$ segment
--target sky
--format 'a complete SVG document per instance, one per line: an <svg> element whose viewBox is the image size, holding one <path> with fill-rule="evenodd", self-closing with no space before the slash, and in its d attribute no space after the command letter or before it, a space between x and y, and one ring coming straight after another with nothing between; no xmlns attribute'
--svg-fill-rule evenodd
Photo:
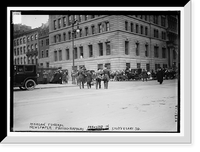
<svg viewBox="0 0 200 152"><path fill-rule="evenodd" d="M35 28L39 27L43 24L41 23L46 23L48 20L49 16L47 15L21 15L21 24L28 25L26 26L31 26L32 29Z"/></svg>

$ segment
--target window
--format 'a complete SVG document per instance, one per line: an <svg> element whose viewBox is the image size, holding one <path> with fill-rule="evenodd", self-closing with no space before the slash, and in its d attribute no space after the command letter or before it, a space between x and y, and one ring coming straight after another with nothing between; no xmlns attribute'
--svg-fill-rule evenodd
<svg viewBox="0 0 200 152"><path fill-rule="evenodd" d="M135 31L133 29L133 23L131 23L131 32Z"/></svg>
<svg viewBox="0 0 200 152"><path fill-rule="evenodd" d="M35 47L35 51L37 51L38 47L36 42Z"/></svg>
<svg viewBox="0 0 200 152"><path fill-rule="evenodd" d="M102 24L101 22L98 26L99 30L99 33L102 33L103 31Z"/></svg>
<svg viewBox="0 0 200 152"><path fill-rule="evenodd" d="M83 46L81 46L79 47L80 51L80 58L83 58L84 57L83 50Z"/></svg>
<svg viewBox="0 0 200 152"><path fill-rule="evenodd" d="M98 64L97 67L99 69L103 69L103 64Z"/></svg>
<svg viewBox="0 0 200 152"><path fill-rule="evenodd" d="M54 37L54 43L56 43L57 42L56 35Z"/></svg>
<svg viewBox="0 0 200 152"><path fill-rule="evenodd" d="M88 27L85 27L85 36L88 36Z"/></svg>
<svg viewBox="0 0 200 152"><path fill-rule="evenodd" d="M72 21L72 15L69 15L68 18L68 25L71 25Z"/></svg>
<svg viewBox="0 0 200 152"><path fill-rule="evenodd" d="M24 64L26 64L26 57L24 57Z"/></svg>
<svg viewBox="0 0 200 152"><path fill-rule="evenodd" d="M18 71L16 72L23 72L24 71L24 67L22 66L18 66L18 70L17 68ZM19 59L19 58L18 57L18 59Z"/></svg>
<svg viewBox="0 0 200 152"><path fill-rule="evenodd" d="M136 56L139 56L139 43L137 41L136 46Z"/></svg>
<svg viewBox="0 0 200 152"><path fill-rule="evenodd" d="M28 53L30 50L30 46L28 44L27 49Z"/></svg>
<svg viewBox="0 0 200 152"><path fill-rule="evenodd" d="M129 53L129 41L125 41L125 54L128 55Z"/></svg>
<svg viewBox="0 0 200 152"><path fill-rule="evenodd" d="M57 29L56 24L56 20L54 20L54 30L56 30Z"/></svg>
<svg viewBox="0 0 200 152"><path fill-rule="evenodd" d="M105 22L106 30L106 31L110 31L110 26L109 22Z"/></svg>
<svg viewBox="0 0 200 152"><path fill-rule="evenodd" d="M150 64L148 62L146 65L146 70L149 71L150 71Z"/></svg>
<svg viewBox="0 0 200 152"><path fill-rule="evenodd" d="M49 68L49 62L46 62L46 67Z"/></svg>
<svg viewBox="0 0 200 152"><path fill-rule="evenodd" d="M20 47L20 53L22 56L22 47Z"/></svg>
<svg viewBox="0 0 200 152"><path fill-rule="evenodd" d="M159 47L158 46L154 46L154 57L157 58L159 57L159 52L158 51Z"/></svg>
<svg viewBox="0 0 200 152"><path fill-rule="evenodd" d="M165 40L166 40L166 32L163 32L162 30L162 39Z"/></svg>
<svg viewBox="0 0 200 152"><path fill-rule="evenodd" d="M125 30L128 31L128 23L129 22L125 21Z"/></svg>
<svg viewBox="0 0 200 152"><path fill-rule="evenodd" d="M153 18L153 23L158 24L158 15L154 15Z"/></svg>
<svg viewBox="0 0 200 152"><path fill-rule="evenodd" d="M33 34L31 37L31 41L33 41Z"/></svg>
<svg viewBox="0 0 200 152"><path fill-rule="evenodd" d="M137 63L137 69L140 69L141 67L141 63Z"/></svg>
<svg viewBox="0 0 200 152"><path fill-rule="evenodd" d="M83 21L82 20L82 17L84 16L80 15L79 16L79 22Z"/></svg>
<svg viewBox="0 0 200 152"><path fill-rule="evenodd" d="M23 39L23 44L25 44L25 36Z"/></svg>
<svg viewBox="0 0 200 152"><path fill-rule="evenodd" d="M99 44L99 56L103 56L103 43L99 43L98 46Z"/></svg>
<svg viewBox="0 0 200 152"><path fill-rule="evenodd" d="M85 15L85 21L89 19L89 15Z"/></svg>
<svg viewBox="0 0 200 152"><path fill-rule="evenodd" d="M57 61L57 51L54 51L54 61Z"/></svg>
<svg viewBox="0 0 200 152"><path fill-rule="evenodd" d="M130 68L130 63L126 63L126 67L129 68Z"/></svg>
<svg viewBox="0 0 200 152"><path fill-rule="evenodd" d="M144 18L146 22L147 20L147 15L144 15Z"/></svg>
<svg viewBox="0 0 200 152"><path fill-rule="evenodd" d="M71 32L69 30L68 35L69 41L71 38Z"/></svg>
<svg viewBox="0 0 200 152"><path fill-rule="evenodd" d="M41 51L41 58L44 58L44 51Z"/></svg>
<svg viewBox="0 0 200 152"><path fill-rule="evenodd" d="M66 33L63 33L63 41L66 41Z"/></svg>
<svg viewBox="0 0 200 152"><path fill-rule="evenodd" d="M161 26L165 27L166 25L166 18L163 16L161 16Z"/></svg>
<svg viewBox="0 0 200 152"><path fill-rule="evenodd" d="M38 38L38 35L36 33L35 35L35 40L39 39Z"/></svg>
<svg viewBox="0 0 200 152"><path fill-rule="evenodd" d="M66 25L66 17L63 17L63 27L67 26Z"/></svg>
<svg viewBox="0 0 200 152"><path fill-rule="evenodd" d="M82 29L79 29L79 36L82 37Z"/></svg>
<svg viewBox="0 0 200 152"><path fill-rule="evenodd" d="M58 19L58 29L61 28L61 19L62 18Z"/></svg>
<svg viewBox="0 0 200 152"><path fill-rule="evenodd" d="M138 33L139 32L138 25L137 23L136 25L136 33Z"/></svg>
<svg viewBox="0 0 200 152"><path fill-rule="evenodd" d="M19 55L19 48L17 48L17 55Z"/></svg>
<svg viewBox="0 0 200 152"><path fill-rule="evenodd" d="M49 39L46 39L46 44L48 47L49 43Z"/></svg>
<svg viewBox="0 0 200 152"><path fill-rule="evenodd" d="M21 64L23 64L23 61L22 56L20 62L21 60Z"/></svg>
<svg viewBox="0 0 200 152"><path fill-rule="evenodd" d="M105 63L105 67L107 67L107 69L111 69L111 67L110 63Z"/></svg>
<svg viewBox="0 0 200 152"><path fill-rule="evenodd" d="M155 38L159 38L159 31L156 29L154 29L154 36Z"/></svg>
<svg viewBox="0 0 200 152"><path fill-rule="evenodd" d="M141 31L140 29L141 34L143 34L143 26L140 27Z"/></svg>
<svg viewBox="0 0 200 152"><path fill-rule="evenodd" d="M78 57L77 48L75 46L74 51L74 58L77 59Z"/></svg>
<svg viewBox="0 0 200 152"><path fill-rule="evenodd" d="M91 19L95 18L95 15L91 15Z"/></svg>
<svg viewBox="0 0 200 152"><path fill-rule="evenodd" d="M145 47L145 56L148 57L148 44L146 44Z"/></svg>
<svg viewBox="0 0 200 152"><path fill-rule="evenodd" d="M43 40L41 40L41 46L43 46Z"/></svg>
<svg viewBox="0 0 200 152"><path fill-rule="evenodd" d="M167 68L167 64L163 64L163 68Z"/></svg>
<svg viewBox="0 0 200 152"><path fill-rule="evenodd" d="M88 45L89 49L89 57L92 57L93 55L93 46L92 45Z"/></svg>
<svg viewBox="0 0 200 152"><path fill-rule="evenodd" d="M145 27L145 35L148 35L148 27Z"/></svg>
<svg viewBox="0 0 200 152"><path fill-rule="evenodd" d="M162 50L162 58L166 58L166 48L163 47Z"/></svg>
<svg viewBox="0 0 200 152"><path fill-rule="evenodd" d="M20 38L20 44L22 44L22 38Z"/></svg>
<svg viewBox="0 0 200 152"><path fill-rule="evenodd" d="M27 42L31 41L30 40L29 36L27 36Z"/></svg>
<svg viewBox="0 0 200 152"><path fill-rule="evenodd" d="M46 57L50 56L49 55L49 51L47 49L46 51Z"/></svg>
<svg viewBox="0 0 200 152"><path fill-rule="evenodd" d="M92 34L95 34L95 26L93 24L91 27Z"/></svg>
<svg viewBox="0 0 200 152"><path fill-rule="evenodd" d="M62 59L62 50L59 50L59 61L63 60Z"/></svg>
<svg viewBox="0 0 200 152"><path fill-rule="evenodd" d="M70 59L69 50L70 49L66 49L66 60L69 60Z"/></svg>
<svg viewBox="0 0 200 152"><path fill-rule="evenodd" d="M155 70L156 72L159 67L160 69L160 64L155 64Z"/></svg>
<svg viewBox="0 0 200 152"><path fill-rule="evenodd" d="M111 53L110 46L110 42L106 42L105 45L106 43L106 55L110 55Z"/></svg>
<svg viewBox="0 0 200 152"><path fill-rule="evenodd" d="M58 34L58 41L61 42L61 34Z"/></svg>
<svg viewBox="0 0 200 152"><path fill-rule="evenodd" d="M34 47L33 48L33 43L31 46L31 51L33 51Z"/></svg>

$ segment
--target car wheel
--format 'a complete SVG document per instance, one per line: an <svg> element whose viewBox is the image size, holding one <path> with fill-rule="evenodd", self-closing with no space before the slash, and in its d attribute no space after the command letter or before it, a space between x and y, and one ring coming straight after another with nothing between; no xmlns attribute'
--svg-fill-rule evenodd
<svg viewBox="0 0 200 152"><path fill-rule="evenodd" d="M24 87L20 87L22 86L18 87L22 90L26 90L26 88Z"/></svg>
<svg viewBox="0 0 200 152"><path fill-rule="evenodd" d="M33 90L35 88L36 84L34 80L30 79L26 81L25 84L25 88L28 90Z"/></svg>

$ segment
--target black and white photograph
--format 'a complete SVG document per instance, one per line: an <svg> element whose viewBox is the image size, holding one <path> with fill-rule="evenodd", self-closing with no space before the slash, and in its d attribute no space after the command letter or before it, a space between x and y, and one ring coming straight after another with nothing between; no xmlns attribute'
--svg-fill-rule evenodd
<svg viewBox="0 0 200 152"><path fill-rule="evenodd" d="M83 135L112 135L117 134L139 136L150 134L179 136L185 134L184 126L186 121L183 116L184 110L187 107L183 98L184 94L181 94L182 81L184 80L182 68L185 62L181 59L184 53L182 53L183 47L182 30L183 14L181 9L176 9L140 10L142 9L120 10L87 9L75 8L77 9L50 8L42 9L26 8L14 8L10 10L9 30L10 50L9 54L10 64L8 67L10 71L10 102L8 103L9 111L9 130L11 134L16 133L33 135L33 133L43 134L59 134L66 136L74 134Z"/></svg>

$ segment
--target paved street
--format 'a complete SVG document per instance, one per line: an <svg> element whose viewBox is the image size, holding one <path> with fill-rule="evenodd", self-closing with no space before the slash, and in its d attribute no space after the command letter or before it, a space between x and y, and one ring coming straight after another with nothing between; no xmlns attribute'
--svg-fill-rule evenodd
<svg viewBox="0 0 200 152"><path fill-rule="evenodd" d="M165 80L161 86L157 81L152 81L144 82L140 81L120 82L109 82L109 90L103 89L103 82L102 85L102 89L96 90L93 85L91 89L80 89L77 87L68 86L64 83L65 87L60 87L41 89L36 89L32 91L22 91L18 90L14 91L14 131L86 131L88 127L91 128L100 128L105 126L109 126L109 131L176 131L177 127L177 123L175 118L177 102L177 80Z"/></svg>

